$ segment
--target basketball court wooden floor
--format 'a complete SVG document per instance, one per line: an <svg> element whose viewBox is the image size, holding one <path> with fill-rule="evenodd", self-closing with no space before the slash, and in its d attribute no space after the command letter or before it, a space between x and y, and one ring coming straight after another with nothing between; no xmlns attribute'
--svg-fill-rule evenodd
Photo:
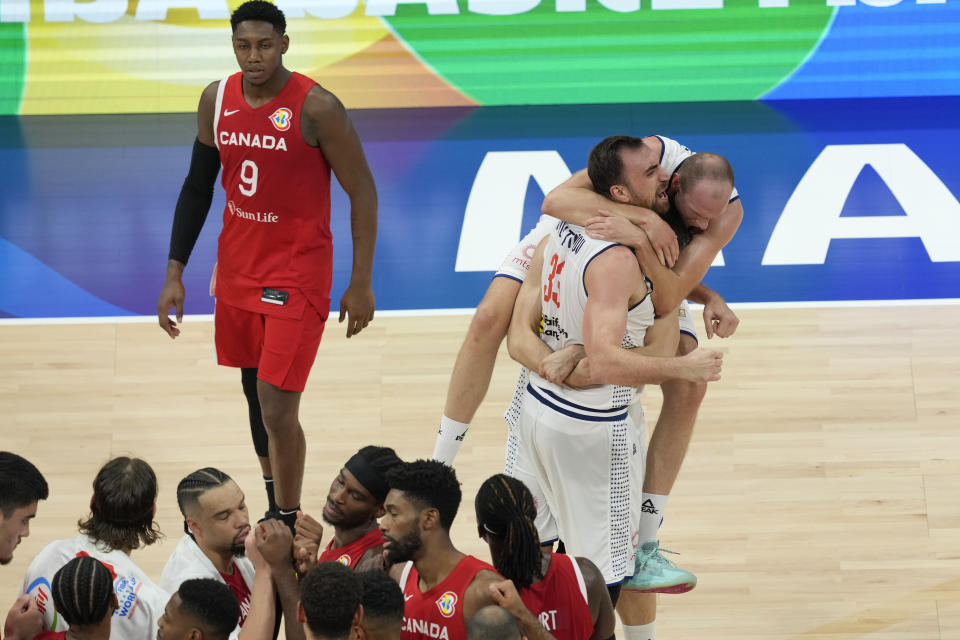
<svg viewBox="0 0 960 640"><path fill-rule="evenodd" d="M725 352L723 381L712 385L700 414L694 441L668 507L661 538L665 547L683 552L679 563L699 575L699 586L687 595L661 596L658 630L660 640L712 639L823 640L829 639L954 640L960 638L960 371L960 306L880 307L740 310L742 323L734 339L702 341ZM101 324L46 326L0 325L0 448L19 452L35 462L50 481L51 495L11 564L0 569L0 600L5 610L14 599L29 560L48 540L75 535L77 519L86 514L94 472L110 455L140 455L152 464L161 480L157 518L167 538L133 556L155 579L182 531L174 493L179 478L201 466L217 466L232 475L246 491L253 515L264 510L263 491L248 432L238 373L213 364L212 323L187 320L182 337L172 343L155 324ZM430 455L451 366L469 317L378 318L362 335L346 341L341 326L330 325L301 406L309 446L303 506L318 516L331 478L348 456L367 443L392 445L405 459ZM472 500L480 481L501 469L505 429L501 415L511 395L517 369L503 351L489 394L456 462L465 497L452 533L460 549L484 556L474 523ZM659 391L651 387L645 399L651 426L658 412Z"/></svg>

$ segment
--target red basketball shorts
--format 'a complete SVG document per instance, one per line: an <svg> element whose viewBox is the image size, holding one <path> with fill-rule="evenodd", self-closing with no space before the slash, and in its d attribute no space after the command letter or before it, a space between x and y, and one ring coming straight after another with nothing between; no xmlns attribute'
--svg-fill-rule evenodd
<svg viewBox="0 0 960 640"><path fill-rule="evenodd" d="M258 378L281 389L298 392L303 392L311 368L314 362L325 324L325 317L320 315L310 304L306 304L302 316L296 319L279 318L238 308L218 300L215 307L215 341L218 364L225 366L258 369Z"/></svg>

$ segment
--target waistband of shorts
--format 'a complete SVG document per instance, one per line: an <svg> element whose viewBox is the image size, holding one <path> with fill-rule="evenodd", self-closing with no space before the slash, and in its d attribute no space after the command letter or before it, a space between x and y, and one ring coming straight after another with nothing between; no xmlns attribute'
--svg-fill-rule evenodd
<svg viewBox="0 0 960 640"><path fill-rule="evenodd" d="M546 389L536 387L531 383L527 383L527 390L531 395L543 404L556 412L578 419L595 422L615 422L625 420L628 414L625 406L608 409L595 409L574 403Z"/></svg>

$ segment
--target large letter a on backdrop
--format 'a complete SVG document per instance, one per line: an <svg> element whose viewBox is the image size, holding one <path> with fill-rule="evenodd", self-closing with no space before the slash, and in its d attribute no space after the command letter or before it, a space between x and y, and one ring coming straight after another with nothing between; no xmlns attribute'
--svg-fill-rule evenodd
<svg viewBox="0 0 960 640"><path fill-rule="evenodd" d="M831 238L881 238L920 237L932 262L960 261L960 204L934 172L905 144L876 144L872 145L830 145L824 148L800 181L781 214L765 251L762 265L824 264ZM867 163L872 166L897 200L906 215L841 217L841 211L859 174Z"/></svg>
<svg viewBox="0 0 960 640"><path fill-rule="evenodd" d="M455 271L495 271L509 251L520 241L524 202L530 178L534 179L545 195L572 175L557 151L508 151L487 153L478 170L467 203L455 267Z"/></svg>

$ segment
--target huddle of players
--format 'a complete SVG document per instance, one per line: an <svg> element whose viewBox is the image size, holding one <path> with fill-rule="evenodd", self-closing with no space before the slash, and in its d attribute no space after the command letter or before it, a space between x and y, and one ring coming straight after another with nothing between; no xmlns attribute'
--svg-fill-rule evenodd
<svg viewBox="0 0 960 640"><path fill-rule="evenodd" d="M598 569L588 560L551 553L540 546L533 520L537 511L531 493L521 482L499 474L483 482L475 501L479 535L489 544L492 565L458 551L448 535L462 498L454 469L437 461L402 462L390 448L366 446L348 460L330 486L322 517L334 530L324 546L323 525L304 513L298 516L295 536L276 518L250 524L242 490L224 473L211 467L198 470L182 479L176 491L185 529L156 584L130 558L131 551L152 544L162 537L154 521L157 495L156 475L144 460L120 456L105 463L94 480L90 514L80 522L78 537L50 542L30 564L20 597L7 617L5 639L102 638L177 640L267 639L276 636L275 611L282 610L288 639L513 638L607 639L614 632L613 608ZM19 526L35 515L38 501L47 497L47 484L33 464L14 454L0 451L0 531L4 563L30 529Z"/></svg>

